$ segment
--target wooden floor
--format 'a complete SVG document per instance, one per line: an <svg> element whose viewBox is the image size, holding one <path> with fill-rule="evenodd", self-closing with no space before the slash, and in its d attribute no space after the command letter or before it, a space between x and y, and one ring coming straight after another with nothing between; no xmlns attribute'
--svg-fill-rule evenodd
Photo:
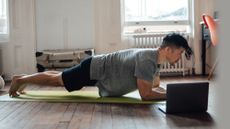
<svg viewBox="0 0 230 129"><path fill-rule="evenodd" d="M190 129L208 129L215 128L215 121L216 115L215 108L215 102L216 96L214 87L217 85L214 80L210 82L209 100L208 113L206 114L167 115L158 110L158 105L146 105L112 104L105 104L83 103L61 103L39 102L0 102L0 129L169 129L173 128ZM196 77L174 78L162 78L162 84L164 85L170 82L181 82L202 81L206 81L207 78ZM55 87L47 87L31 86L26 89L41 90L60 90L65 88ZM1 93L0 91L0 95L6 94L9 88L9 83ZM85 88L82 90L98 90L95 88Z"/></svg>

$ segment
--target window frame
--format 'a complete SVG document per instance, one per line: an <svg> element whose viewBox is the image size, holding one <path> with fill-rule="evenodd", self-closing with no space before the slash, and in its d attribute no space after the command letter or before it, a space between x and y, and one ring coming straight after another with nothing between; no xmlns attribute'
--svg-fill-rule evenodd
<svg viewBox="0 0 230 129"><path fill-rule="evenodd" d="M125 21L125 0L124 1L123 3L124 7L123 5L124 11L123 9L124 19L124 25L127 26L152 26L167 25L190 25L191 17L192 13L191 15L192 10L191 12L192 6L192 0L188 0L188 20L183 20L175 21L177 20L173 21L174 20L166 21L168 20L160 21Z"/></svg>

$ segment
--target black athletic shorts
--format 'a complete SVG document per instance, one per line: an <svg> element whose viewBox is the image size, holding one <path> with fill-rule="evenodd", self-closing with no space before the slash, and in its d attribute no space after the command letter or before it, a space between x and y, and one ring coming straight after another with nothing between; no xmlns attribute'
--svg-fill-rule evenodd
<svg viewBox="0 0 230 129"><path fill-rule="evenodd" d="M97 80L91 80L90 77L90 66L92 58L93 57L89 57L81 62L81 63L77 65L67 69L63 71L62 75L62 79L64 83L65 88L70 92L76 90L80 90L82 87L87 86L94 86L97 82Z"/></svg>

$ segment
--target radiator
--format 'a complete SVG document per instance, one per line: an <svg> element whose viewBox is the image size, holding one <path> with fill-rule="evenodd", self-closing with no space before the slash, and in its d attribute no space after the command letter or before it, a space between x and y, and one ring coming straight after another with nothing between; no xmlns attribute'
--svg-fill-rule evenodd
<svg viewBox="0 0 230 129"><path fill-rule="evenodd" d="M132 35L133 39L132 41L134 42L133 44L133 48L154 48L159 47L162 42L163 39L166 34L167 33L152 33L148 34L136 34ZM168 63L163 64L160 70L161 75L175 75L182 74L184 77L188 69L185 68L185 55L183 54L180 60L173 66ZM188 37L186 34L186 39L188 39Z"/></svg>

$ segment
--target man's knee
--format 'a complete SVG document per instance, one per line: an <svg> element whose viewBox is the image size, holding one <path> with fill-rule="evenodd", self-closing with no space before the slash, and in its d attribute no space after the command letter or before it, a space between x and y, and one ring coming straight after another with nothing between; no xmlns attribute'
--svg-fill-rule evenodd
<svg viewBox="0 0 230 129"><path fill-rule="evenodd" d="M61 86L65 86L64 85L62 78L62 72L60 72L55 76L57 83L57 85Z"/></svg>

